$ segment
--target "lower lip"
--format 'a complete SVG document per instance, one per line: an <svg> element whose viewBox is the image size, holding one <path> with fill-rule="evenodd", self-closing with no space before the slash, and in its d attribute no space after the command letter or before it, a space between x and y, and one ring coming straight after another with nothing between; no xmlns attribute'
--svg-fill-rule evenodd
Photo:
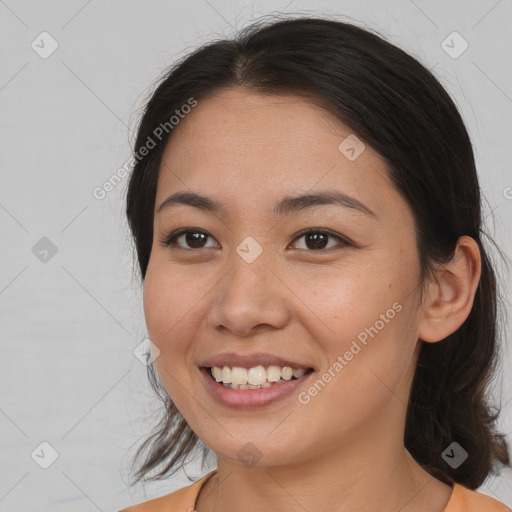
<svg viewBox="0 0 512 512"><path fill-rule="evenodd" d="M255 389L238 390L224 387L219 383L213 380L207 368L202 367L200 371L204 380L206 388L212 397L221 404L233 408L262 407L289 395L295 390L307 381L314 372L311 372L298 379L292 380L285 383L277 384L265 388Z"/></svg>

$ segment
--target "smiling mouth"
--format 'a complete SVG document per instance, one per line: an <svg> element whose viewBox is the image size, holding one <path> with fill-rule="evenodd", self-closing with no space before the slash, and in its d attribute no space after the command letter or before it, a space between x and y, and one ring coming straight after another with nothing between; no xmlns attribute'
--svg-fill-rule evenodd
<svg viewBox="0 0 512 512"><path fill-rule="evenodd" d="M313 372L313 368L300 368L294 369L290 367L283 367L272 365L267 367L257 366L252 368L234 367L204 367L211 379L226 388L238 390L257 389L261 389L280 385L295 380L297 380Z"/></svg>

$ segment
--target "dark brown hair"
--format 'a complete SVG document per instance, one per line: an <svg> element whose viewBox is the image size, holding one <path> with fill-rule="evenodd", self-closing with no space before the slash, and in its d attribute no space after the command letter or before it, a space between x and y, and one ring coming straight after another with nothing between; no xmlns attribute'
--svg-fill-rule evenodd
<svg viewBox="0 0 512 512"><path fill-rule="evenodd" d="M267 22L261 20L242 30L233 38L209 42L185 57L168 71L148 101L140 122L134 149L137 154L164 122L192 98L199 102L210 94L226 88L243 87L253 91L275 94L290 93L310 98L333 114L386 160L392 182L408 203L414 215L422 284L426 277L432 275L436 265L449 261L453 255L459 236L471 236L479 246L482 262L481 276L470 315L458 330L437 344L422 342L407 412L404 444L415 460L434 476L447 483L456 482L476 490L498 464L510 465L508 448L503 435L494 431L499 412L489 406L487 393L498 364L498 294L495 271L483 243L483 232L482 202L471 141L455 104L431 72L411 56L373 32L345 22L309 17L300 17ZM137 451L134 462L145 452L145 460L135 473L136 481L161 479L176 472L197 447L203 448L203 462L208 449L195 435L170 399L150 364L148 368L150 382L166 408L161 421ZM172 134L170 129L144 158L137 159L128 184L126 213L135 244L142 281L145 277L153 239L153 216L161 159L167 141ZM442 452L455 440L468 452L468 459L455 470L442 459ZM148 479L147 473L161 465L161 470Z"/></svg>

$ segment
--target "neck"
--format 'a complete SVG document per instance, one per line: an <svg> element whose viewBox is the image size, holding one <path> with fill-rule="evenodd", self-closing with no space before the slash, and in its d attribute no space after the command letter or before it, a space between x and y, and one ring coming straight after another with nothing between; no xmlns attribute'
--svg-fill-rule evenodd
<svg viewBox="0 0 512 512"><path fill-rule="evenodd" d="M380 510L399 510L403 512L442 512L451 497L451 487L429 475L410 455L403 446L403 436L390 436L392 429L383 422L376 428L357 432L357 438L346 440L343 446L330 446L328 451L318 453L318 446L310 449L317 456L303 459L299 462L291 459L287 464L249 466L218 456L217 463L217 473L206 484L198 499L196 506L199 512L228 512L239 510L246 512L275 511L299 511L318 512L333 509L333 503L337 512L358 512Z"/></svg>

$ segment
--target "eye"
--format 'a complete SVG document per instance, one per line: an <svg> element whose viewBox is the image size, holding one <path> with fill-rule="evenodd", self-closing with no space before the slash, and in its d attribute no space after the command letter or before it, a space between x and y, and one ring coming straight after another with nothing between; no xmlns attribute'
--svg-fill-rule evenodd
<svg viewBox="0 0 512 512"><path fill-rule="evenodd" d="M346 246L351 244L346 239L339 235L333 233L327 230L317 228L301 231L298 235L294 240L298 240L304 237L305 241L306 249L316 250L320 250L333 247L326 247L328 238L339 240L337 241L342 243L334 244L334 248L338 245Z"/></svg>
<svg viewBox="0 0 512 512"><path fill-rule="evenodd" d="M208 248L210 247L204 245L205 240L210 236L205 232L199 229L193 228L182 228L173 232L163 240L159 240L166 246L174 246L172 248L188 250ZM184 247L176 243L180 238L184 238L185 243L189 244L189 247Z"/></svg>
<svg viewBox="0 0 512 512"><path fill-rule="evenodd" d="M197 228L182 228L174 231L160 242L166 246L172 246L173 249L191 250L208 248L216 246L205 245L205 241L211 236L204 231ZM332 248L333 246L327 247L329 238L339 241L334 246L347 246L352 244L348 240L341 236L324 229L314 228L301 231L295 238L294 241L304 238L306 247L300 249L311 250L308 252ZM187 248L177 242L182 238L188 246Z"/></svg>

